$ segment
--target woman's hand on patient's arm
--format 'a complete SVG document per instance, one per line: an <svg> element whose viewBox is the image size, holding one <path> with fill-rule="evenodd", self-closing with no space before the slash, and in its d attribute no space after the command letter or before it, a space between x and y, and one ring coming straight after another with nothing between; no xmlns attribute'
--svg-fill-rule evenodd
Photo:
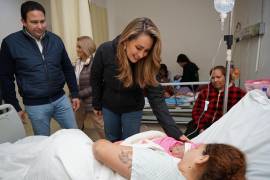
<svg viewBox="0 0 270 180"><path fill-rule="evenodd" d="M130 179L131 175L132 157L132 147L124 146L118 145L120 144L111 143L110 141L104 140L102 140L104 139L96 141L93 145L93 149L94 157L99 161L108 167L115 171L122 176L128 179Z"/></svg>

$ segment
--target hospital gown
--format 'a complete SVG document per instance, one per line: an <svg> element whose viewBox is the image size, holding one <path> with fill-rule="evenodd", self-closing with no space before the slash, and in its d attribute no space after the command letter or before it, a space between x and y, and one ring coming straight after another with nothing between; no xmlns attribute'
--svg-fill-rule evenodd
<svg viewBox="0 0 270 180"><path fill-rule="evenodd" d="M186 179L181 175L181 173L178 169L177 165L179 160L177 160L164 152L135 146L134 148L133 146L133 154L132 169L131 180L182 180Z"/></svg>

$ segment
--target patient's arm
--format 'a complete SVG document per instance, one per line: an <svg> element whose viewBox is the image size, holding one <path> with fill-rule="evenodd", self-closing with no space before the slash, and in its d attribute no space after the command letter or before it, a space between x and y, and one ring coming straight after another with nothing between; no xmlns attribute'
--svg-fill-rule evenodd
<svg viewBox="0 0 270 180"><path fill-rule="evenodd" d="M117 144L111 143L110 141L104 140L97 140L93 145L93 150L95 158L99 161L115 171L124 177L130 179L131 174L132 158L132 147L124 146Z"/></svg>

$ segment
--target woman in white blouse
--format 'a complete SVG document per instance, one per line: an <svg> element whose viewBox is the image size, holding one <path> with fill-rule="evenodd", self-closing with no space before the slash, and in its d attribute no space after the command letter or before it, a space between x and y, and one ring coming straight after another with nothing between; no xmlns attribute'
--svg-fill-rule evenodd
<svg viewBox="0 0 270 180"><path fill-rule="evenodd" d="M92 88L90 84L91 66L92 68L93 55L96 49L96 46L93 40L88 36L81 36L77 38L77 44L76 48L78 57L79 57L76 62L75 69L75 71L77 82L79 89L79 97L81 102L81 106L76 113L76 118L77 124L79 129L84 130L84 122L87 120L91 122L91 123L95 128L101 139L105 137L104 132L104 125L102 117L100 115L99 117L94 114L92 104Z"/></svg>

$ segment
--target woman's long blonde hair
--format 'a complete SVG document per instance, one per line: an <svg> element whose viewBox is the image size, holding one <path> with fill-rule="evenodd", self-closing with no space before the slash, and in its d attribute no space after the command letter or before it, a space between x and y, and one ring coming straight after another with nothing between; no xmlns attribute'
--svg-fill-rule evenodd
<svg viewBox="0 0 270 180"><path fill-rule="evenodd" d="M130 22L123 31L120 36L119 41L117 47L117 57L119 68L119 73L117 77L122 82L125 87L129 87L135 84L138 84L142 88L148 85L154 86L158 84L156 78L160 65L161 60L160 56L161 52L161 45L160 34L159 30L155 24L148 18L142 17L144 18L137 18ZM140 34L145 34L150 36L153 40L153 44L151 49L146 57L142 60L138 61L135 65L134 72L132 70L130 66L128 58L126 53L125 46L126 42L136 39Z"/></svg>

